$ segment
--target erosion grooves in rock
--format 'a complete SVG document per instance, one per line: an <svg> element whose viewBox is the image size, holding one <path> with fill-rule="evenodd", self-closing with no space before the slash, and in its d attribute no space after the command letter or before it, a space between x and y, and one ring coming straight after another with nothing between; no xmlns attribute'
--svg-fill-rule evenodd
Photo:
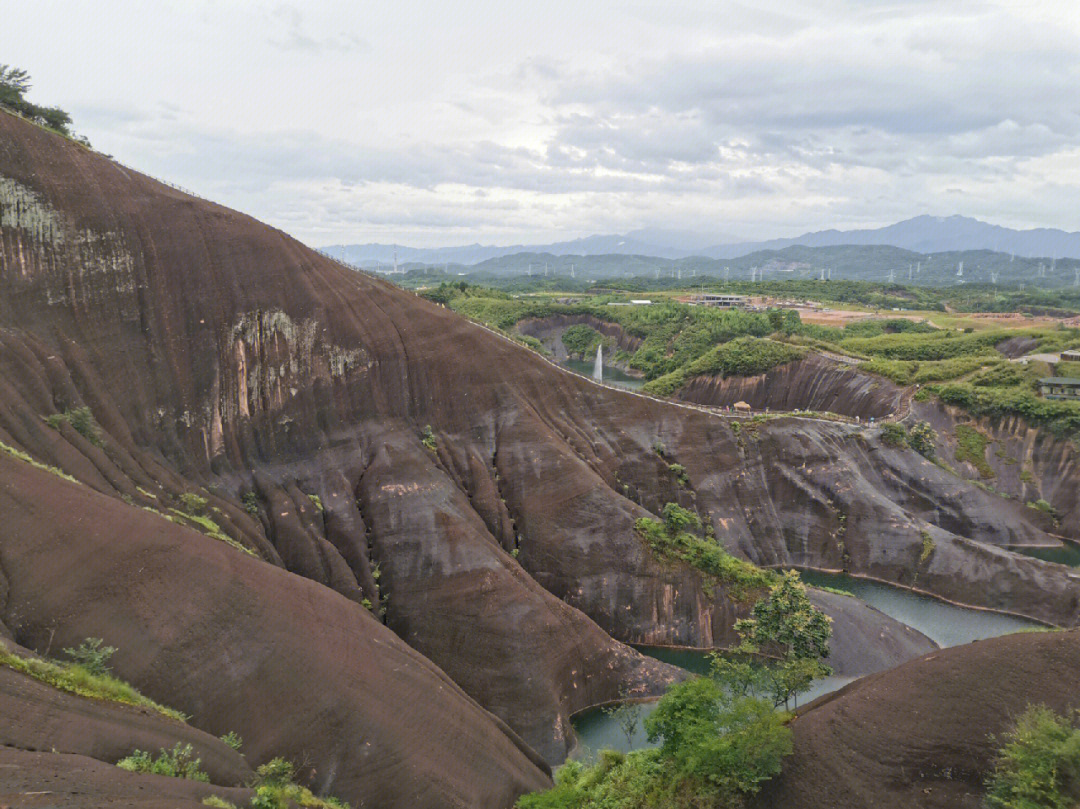
<svg viewBox="0 0 1080 809"><path fill-rule="evenodd" d="M1053 543L1031 511L949 474L909 451L884 447L873 429L791 418L735 428L721 417L602 387L553 367L531 352L383 281L356 274L249 217L183 194L14 117L0 114L0 442L76 478L81 486L6 459L0 518L20 528L0 533L0 631L38 653L92 635L117 646L116 672L158 700L192 713L195 727L217 734L237 729L261 756L292 755L307 762L309 782L356 804L505 806L517 792L548 782L542 763L559 763L573 743L570 714L624 694L659 694L681 672L637 653L627 643L716 646L733 640L732 625L750 606L686 566L658 561L635 532L634 523L674 501L699 512L729 551L763 564L847 569L973 603L1072 626L1080 609L1067 571L1003 550L1009 544ZM924 648L891 632L889 644L850 656L851 674L901 662ZM837 632L882 637L871 610L834 608ZM101 432L78 428L81 408L89 408ZM393 726L420 711L430 721ZM686 483L668 468L683 465Z"/></svg>

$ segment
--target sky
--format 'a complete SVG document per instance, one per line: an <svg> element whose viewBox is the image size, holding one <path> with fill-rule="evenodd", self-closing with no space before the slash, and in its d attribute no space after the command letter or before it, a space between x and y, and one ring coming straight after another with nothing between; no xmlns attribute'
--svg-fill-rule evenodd
<svg viewBox="0 0 1080 809"><path fill-rule="evenodd" d="M65 107L96 148L135 168L251 214L311 244L382 242L417 246L539 243L646 228L689 230L723 241L791 236L808 230L879 226L920 214L972 216L1010 227L1080 228L1080 4L1072 0L897 0L766 0L693 2L458 0L258 2L243 0L0 0L0 62L23 67L33 75L32 102Z"/></svg>

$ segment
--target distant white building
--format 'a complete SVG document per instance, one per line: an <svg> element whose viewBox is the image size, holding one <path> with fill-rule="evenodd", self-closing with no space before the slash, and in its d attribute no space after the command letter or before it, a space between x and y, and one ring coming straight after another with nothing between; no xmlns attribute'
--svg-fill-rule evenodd
<svg viewBox="0 0 1080 809"><path fill-rule="evenodd" d="M695 305L701 305L722 308L738 308L747 306L747 299L745 296L729 294L713 293L702 293L694 296L691 303Z"/></svg>

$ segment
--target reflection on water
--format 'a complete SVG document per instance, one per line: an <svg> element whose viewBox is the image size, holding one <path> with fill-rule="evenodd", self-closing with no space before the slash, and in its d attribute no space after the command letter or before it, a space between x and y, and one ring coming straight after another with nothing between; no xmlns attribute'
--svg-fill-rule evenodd
<svg viewBox="0 0 1080 809"><path fill-rule="evenodd" d="M603 382L610 385L632 389L639 389L645 384L645 380L631 376L619 369L611 366L605 365L603 369ZM565 367L585 376L591 377L593 373L594 362L568 359L561 364Z"/></svg>
<svg viewBox="0 0 1080 809"><path fill-rule="evenodd" d="M921 632L944 648L1042 626L1036 622L1023 618L986 611L964 608L902 588L856 578L843 573L824 573L813 571L801 571L803 582L811 585L826 586L846 591L891 617Z"/></svg>
<svg viewBox="0 0 1080 809"><path fill-rule="evenodd" d="M901 588L840 574L801 571L802 580L810 585L826 586L848 592L887 615L923 633L943 647L953 646L1038 627L1038 623L1023 618L957 606ZM574 757L589 759L599 750L609 748L624 751L650 746L641 722L629 741L615 720L598 708L576 715L573 723L581 744ZM698 674L706 674L709 668L708 651L643 646L638 648L642 653ZM799 705L844 686L858 678L845 676L832 676L816 681L808 692L800 696ZM1047 553L1068 551L1076 555L1074 564L1080 565L1080 548L1070 545L1065 549L1045 549ZM655 703L641 704L641 721L655 708Z"/></svg>
<svg viewBox="0 0 1080 809"><path fill-rule="evenodd" d="M573 758L583 760L591 760L599 750L614 749L624 752L657 745L649 743L643 725L644 720L655 708L656 702L640 703L640 721L629 741L617 722L601 709L591 709L575 716L572 723L580 741ZM673 662L671 655L677 655L677 659L690 664L683 667L698 673L708 672L708 662L706 653L690 650L659 650L644 646L640 651L668 662ZM836 690L853 681L855 677L834 675L815 681L810 689L799 696L798 705L804 705L818 697ZM658 651L664 652L665 656L653 655Z"/></svg>

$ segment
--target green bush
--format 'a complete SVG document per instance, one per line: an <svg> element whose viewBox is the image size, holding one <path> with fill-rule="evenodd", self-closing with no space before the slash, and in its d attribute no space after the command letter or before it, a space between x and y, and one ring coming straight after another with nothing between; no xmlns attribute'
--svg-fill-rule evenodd
<svg viewBox="0 0 1080 809"><path fill-rule="evenodd" d="M1080 732L1073 719L1060 716L1045 706L1029 706L1005 735L992 774L988 780L986 801L989 809L1072 809L1080 804Z"/></svg>
<svg viewBox="0 0 1080 809"><path fill-rule="evenodd" d="M928 422L922 421L915 424L908 433L908 441L911 448L928 459L933 459L935 452L936 433Z"/></svg>
<svg viewBox="0 0 1080 809"><path fill-rule="evenodd" d="M59 430L61 423L66 422L70 424L74 430L96 446L102 446L99 428L89 407L84 407L69 409L60 414L54 414L47 417L46 422L55 429Z"/></svg>
<svg viewBox="0 0 1080 809"><path fill-rule="evenodd" d="M603 750L596 765L587 768L578 762L569 762L556 773L554 789L521 797L518 802L519 809L694 809L744 806L745 799L759 792L761 783L780 771L782 760L792 750L791 731L786 725L790 715L775 711L768 703L750 697L736 696L709 678L699 678L670 687L645 724L650 740L661 744L658 748L625 754Z"/></svg>
<svg viewBox="0 0 1080 809"><path fill-rule="evenodd" d="M253 491L247 491L242 496L242 503L245 511L253 516L258 516L260 509L260 504L257 494Z"/></svg>
<svg viewBox="0 0 1080 809"><path fill-rule="evenodd" d="M110 646L102 646L104 640L100 638L87 638L77 647L63 649L64 653L72 660L74 665L80 666L92 675L99 676L108 676L111 672L107 662L118 649Z"/></svg>
<svg viewBox="0 0 1080 809"><path fill-rule="evenodd" d="M673 463L668 466L669 470L674 477L679 486L685 488L691 484L685 468L683 465L677 463Z"/></svg>
<svg viewBox="0 0 1080 809"><path fill-rule="evenodd" d="M288 760L279 757L257 767L254 785L256 793L251 802L252 809L292 809L297 806L307 809L349 809L348 804L333 797L320 798L316 796L307 788L295 783L295 768Z"/></svg>
<svg viewBox="0 0 1080 809"><path fill-rule="evenodd" d="M219 738L225 744L237 751L241 749L243 742L241 737L233 731L230 731Z"/></svg>
<svg viewBox="0 0 1080 809"><path fill-rule="evenodd" d="M136 750L130 755L117 762L116 766L131 772L167 776L209 783L209 776L200 769L201 760L194 757L193 745L177 743L170 751L161 749L156 760L148 752Z"/></svg>
<svg viewBox="0 0 1080 809"><path fill-rule="evenodd" d="M904 448L908 446L909 440L907 431L902 425L892 422L888 422L882 425L881 432L882 442L888 446L900 448Z"/></svg>
<svg viewBox="0 0 1080 809"><path fill-rule="evenodd" d="M182 493L179 498L185 512L192 515L199 515L203 513L207 506L207 499L194 493Z"/></svg>
<svg viewBox="0 0 1080 809"><path fill-rule="evenodd" d="M712 580L728 587L731 595L736 598L745 597L750 591L767 586L775 579L774 575L730 554L713 538L699 536L695 533L701 529L701 521L697 515L672 503L667 503L662 512L663 522L645 518L639 519L635 524L636 530L657 557L670 561L682 561L698 569Z"/></svg>
<svg viewBox="0 0 1080 809"><path fill-rule="evenodd" d="M420 434L421 442L425 448L433 452L437 451L437 445L435 436L431 425L426 425Z"/></svg>
<svg viewBox="0 0 1080 809"><path fill-rule="evenodd" d="M762 374L774 367L800 359L806 355L805 350L785 343L751 337L742 337L718 346L689 364L685 370L686 376L706 375L737 376L753 376Z"/></svg>

